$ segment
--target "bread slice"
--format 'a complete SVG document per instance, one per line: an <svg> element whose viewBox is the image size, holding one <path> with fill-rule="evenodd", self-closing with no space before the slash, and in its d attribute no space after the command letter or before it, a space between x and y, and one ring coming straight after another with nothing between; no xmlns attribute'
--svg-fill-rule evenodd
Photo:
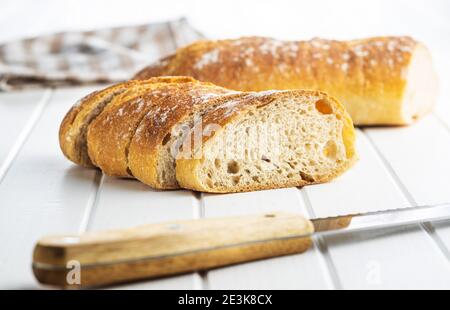
<svg viewBox="0 0 450 310"><path fill-rule="evenodd" d="M130 143L128 153L128 165L130 173L140 181L157 189L175 189L179 187L175 174L175 159L178 152L178 148L193 126L194 120L230 96L240 96L238 93L207 83L187 83L179 86L171 85L159 90L158 94L152 93L147 94L147 99L155 102L140 123Z"/></svg>
<svg viewBox="0 0 450 310"><path fill-rule="evenodd" d="M63 153L68 159L75 163L85 167L93 167L96 165L92 161L88 153L87 144L87 132L90 125L102 112L110 104L116 105L146 92L147 88L157 83L165 83L185 81L195 81L191 78L185 77L158 77L142 81L130 81L116 84L99 91L94 92L86 96L77 102L69 111L64 118L60 126L59 135L60 146Z"/></svg>
<svg viewBox="0 0 450 310"><path fill-rule="evenodd" d="M326 182L341 174L355 162L356 158L354 147L354 131L352 121L342 105L335 99L322 92L296 90L298 91L273 91L247 94L237 100L230 98L205 115L202 121L203 127L203 136L201 146L193 147L194 143L179 153L176 162L176 177L180 186L197 191L219 193L236 192L305 185Z"/></svg>
<svg viewBox="0 0 450 310"><path fill-rule="evenodd" d="M102 169L104 173L112 176L123 177L132 177L132 173L128 168L128 148L138 126L144 117L153 106L165 105L166 103L163 93L170 93L174 92L184 84L190 85L200 83L192 78L184 77L163 77L165 78L152 79L143 81L139 84L129 88L128 90L120 95L115 97L91 123L88 127L87 136L87 147L89 156L94 164Z"/></svg>
<svg viewBox="0 0 450 310"><path fill-rule="evenodd" d="M103 90L95 92L79 100L69 111L64 118L60 126L59 137L60 146L63 153L68 159L75 163L85 167L92 167L94 166L88 155L87 150L86 136L87 128L90 123L115 96L127 90L130 85L138 84L135 82L127 82L114 85Z"/></svg>

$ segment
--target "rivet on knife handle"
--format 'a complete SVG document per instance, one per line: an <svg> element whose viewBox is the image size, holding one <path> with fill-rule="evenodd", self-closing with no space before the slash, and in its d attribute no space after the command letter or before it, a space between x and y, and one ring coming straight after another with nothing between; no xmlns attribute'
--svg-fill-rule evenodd
<svg viewBox="0 0 450 310"><path fill-rule="evenodd" d="M194 220L142 226L128 229L100 232L92 232L79 235L51 236L41 239L35 247L33 261L33 270L36 277L41 283L65 287L86 287L101 286L117 283L202 270L265 258L303 252L309 248L312 242L310 236L314 230L311 222L298 214L273 213L248 216Z"/></svg>

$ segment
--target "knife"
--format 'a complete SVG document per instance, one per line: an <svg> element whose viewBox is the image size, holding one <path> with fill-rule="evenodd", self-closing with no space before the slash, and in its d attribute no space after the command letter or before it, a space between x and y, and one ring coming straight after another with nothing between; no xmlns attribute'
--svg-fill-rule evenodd
<svg viewBox="0 0 450 310"><path fill-rule="evenodd" d="M219 218L212 218L154 224L125 229L99 232L90 232L74 235L47 236L39 240L34 248L32 268L35 276L40 283L66 288L77 288L101 286L204 270L260 259L304 252L312 245L312 237L332 235L392 227L430 221L450 220L450 203L440 205L416 207L308 220L299 214L283 213L277 212L246 216Z"/></svg>

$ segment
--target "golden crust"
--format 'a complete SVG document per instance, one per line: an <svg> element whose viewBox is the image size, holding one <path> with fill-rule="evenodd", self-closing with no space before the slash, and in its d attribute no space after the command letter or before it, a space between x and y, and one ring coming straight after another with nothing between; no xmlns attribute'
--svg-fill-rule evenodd
<svg viewBox="0 0 450 310"><path fill-rule="evenodd" d="M258 91L274 89L312 89L323 90L336 97L343 102L356 125L406 124L410 122L402 113L406 83L405 74L415 51L421 44L409 37L378 37L361 40L343 41L316 39L308 41L283 42L268 38L254 37L247 37L234 40L200 41L180 49L174 54L146 68L134 77L140 79L163 75L178 75L191 76L201 81L208 81L227 88L243 91Z"/></svg>
<svg viewBox="0 0 450 310"><path fill-rule="evenodd" d="M161 100L157 101L149 95L153 93L159 93L166 87L176 88L183 84L198 83L194 79L183 77L164 77L166 78L152 79L143 81L139 84L131 86L123 93L115 97L101 113L93 120L89 126L87 136L88 154L94 164L101 168L103 172L111 176L126 177L132 177L128 167L128 148L131 140L140 122L154 104L161 104Z"/></svg>
<svg viewBox="0 0 450 310"><path fill-rule="evenodd" d="M108 104L112 102L116 96L126 92L129 96L135 88L145 84L178 82L195 81L191 78L187 77L159 77L143 81L130 81L116 84L101 90L92 93L79 100L68 112L61 123L59 131L59 137L60 147L64 155L73 162L82 166L89 167L95 166L88 154L87 145L87 134L88 128L91 123L103 110Z"/></svg>
<svg viewBox="0 0 450 310"><path fill-rule="evenodd" d="M158 177L157 170L159 162L159 158L158 154L163 146L165 138L169 137L175 125L179 124L182 120L211 104L209 98L213 95L219 95L229 93L229 90L206 83L188 83L181 85L167 85L166 87L158 89L158 93L149 92L146 96L146 100L150 100L154 102L140 123L133 137L129 146L128 159L128 164L131 174L144 183L159 189L172 189L180 187L176 184L165 184L160 181Z"/></svg>
<svg viewBox="0 0 450 310"><path fill-rule="evenodd" d="M87 153L86 147L86 138L85 133L89 124L99 113L98 109L101 109L101 105L106 104L113 96L126 90L129 86L138 83L134 82L119 83L100 91L94 92L78 101L69 111L64 118L60 126L59 135L60 148L65 156L70 160L77 164L87 167L92 167L94 166Z"/></svg>
<svg viewBox="0 0 450 310"><path fill-rule="evenodd" d="M219 193L240 192L279 188L296 186L296 187L327 182L340 175L353 165L357 160L357 156L354 148L355 136L352 120L342 104L334 98L321 91L305 90L295 90L291 91L272 91L256 93L243 93L232 99L240 102L236 105L231 105L229 100L218 106L207 114L205 116L202 121L203 128L207 128L210 124L217 125L220 130L211 135L203 135L201 148L195 149L187 150L188 154L182 154L176 161L176 175L178 183L181 187L191 189L197 191ZM341 163L340 168L326 175L317 176L314 181L308 180L303 180L297 181L287 180L283 183L273 183L267 184L255 183L252 185L243 185L235 189L225 188L218 188L212 189L204 185L198 175L199 169L204 160L204 152L208 149L208 145L226 126L237 118L243 117L247 113L283 97L303 99L306 97L316 97L320 99L325 99L332 105L333 114L343 122L342 136L346 149L347 160Z"/></svg>

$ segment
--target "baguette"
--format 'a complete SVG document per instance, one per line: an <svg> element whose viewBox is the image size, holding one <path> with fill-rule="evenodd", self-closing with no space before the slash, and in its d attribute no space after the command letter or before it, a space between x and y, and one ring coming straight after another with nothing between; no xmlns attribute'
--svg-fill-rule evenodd
<svg viewBox="0 0 450 310"><path fill-rule="evenodd" d="M163 112L168 108L167 117L173 123L179 114L188 113L193 103L191 92L205 93L224 92L228 90L206 83L200 83L190 78L177 77L177 78L166 79L164 83L156 80L143 81L145 86L141 87L142 91L138 93L132 98L119 98L107 106L89 125L87 133L87 148L89 156L94 164L101 168L105 174L120 177L133 177L134 162L129 163L129 157L135 160L136 156L128 156L130 145L134 150L134 144L130 143L144 117L149 120L149 116L155 115L155 111L162 111L155 117L160 118ZM142 156L152 157L154 153L147 153L147 149L142 146ZM159 141L159 136L155 135L150 141L154 142ZM162 124L156 124L152 123L155 127L170 124L166 122ZM173 105L182 103L178 109L173 109ZM134 173L141 175L137 169ZM179 113L173 115L169 112Z"/></svg>
<svg viewBox="0 0 450 310"><path fill-rule="evenodd" d="M181 187L208 192L233 192L292 186L300 186L328 181L345 171L357 159L354 149L354 129L350 118L341 104L324 93L316 91L275 91L258 93L233 91L186 77L165 77L117 84L86 97L68 112L61 125L60 134L61 147L66 154L72 145L68 141L77 140L77 157L67 157L76 163L85 166L97 166L107 175L135 178L156 189L173 189ZM281 142L268 148L258 149L260 133L249 134L250 127L260 128L276 123L280 127L269 133L271 142ZM219 151L223 148L218 138L231 129L231 138L239 143L237 148L221 157ZM213 134L202 129L203 124L205 130L213 126L224 127ZM199 145L194 141L199 124L201 129ZM68 121L79 117L78 123ZM272 139L280 134L280 141ZM239 153L252 155L239 157Z"/></svg>
<svg viewBox="0 0 450 310"><path fill-rule="evenodd" d="M378 37L361 40L343 41L316 39L308 41L280 41L268 38L254 37L246 37L234 40L200 41L180 49L174 54L140 71L134 78L141 79L165 75L177 75L190 76L201 81L207 81L231 89L243 91L260 91L274 89L310 89L323 90L343 102L352 118L355 125L401 125L410 124L430 111L436 101L437 81L430 55L425 46L409 37Z"/></svg>
<svg viewBox="0 0 450 310"><path fill-rule="evenodd" d="M64 118L60 126L59 135L59 141L62 152L68 159L75 163L85 167L93 167L94 165L88 155L87 150L87 141L86 136L87 128L90 123L115 96L125 91L127 87L136 84L135 82L128 82L115 85L101 91L94 92L79 100L69 111Z"/></svg>

